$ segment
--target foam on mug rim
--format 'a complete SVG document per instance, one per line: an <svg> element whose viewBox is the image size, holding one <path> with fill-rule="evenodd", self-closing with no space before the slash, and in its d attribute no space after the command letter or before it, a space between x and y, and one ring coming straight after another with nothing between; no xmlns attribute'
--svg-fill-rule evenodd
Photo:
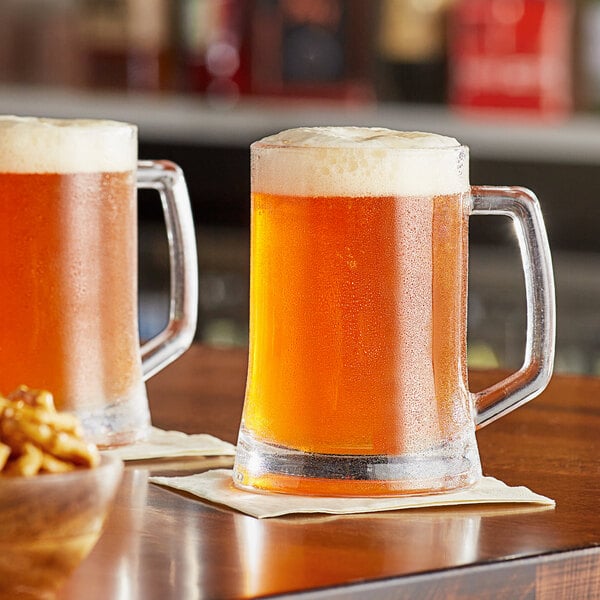
<svg viewBox="0 0 600 600"><path fill-rule="evenodd" d="M252 143L252 192L308 197L313 196L425 196L461 193L469 191L468 149L453 138L432 133L399 131L384 128L362 127L302 127L285 130Z"/></svg>
<svg viewBox="0 0 600 600"><path fill-rule="evenodd" d="M60 119L6 115L0 115L0 172L9 173L65 173L100 172L118 172L135 170L137 162L137 127L131 124L108 120L78 119Z"/></svg>

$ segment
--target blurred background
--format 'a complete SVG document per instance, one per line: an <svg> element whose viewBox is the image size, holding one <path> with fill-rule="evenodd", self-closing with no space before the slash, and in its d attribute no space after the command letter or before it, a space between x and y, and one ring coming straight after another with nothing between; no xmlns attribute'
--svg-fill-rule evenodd
<svg viewBox="0 0 600 600"><path fill-rule="evenodd" d="M0 0L0 113L23 115L111 118L139 124L141 158L167 158L181 164L188 181L198 235L200 277L199 340L216 345L247 345L249 242L249 143L284 128L302 125L367 125L450 134L471 147L471 183L528 186L539 195L553 252L558 308L556 371L600 374L600 93L600 0ZM469 363L473 366L519 367L523 356L525 321L523 280L514 232L508 219L472 217L471 221L469 328ZM140 196L140 327L143 338L163 327L167 317L168 257L159 199L151 194Z"/></svg>

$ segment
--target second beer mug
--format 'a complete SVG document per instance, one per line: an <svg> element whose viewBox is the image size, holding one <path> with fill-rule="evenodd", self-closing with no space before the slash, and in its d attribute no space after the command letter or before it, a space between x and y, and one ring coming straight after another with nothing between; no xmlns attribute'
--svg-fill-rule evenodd
<svg viewBox="0 0 600 600"><path fill-rule="evenodd" d="M247 389L234 469L234 483L242 488L314 495L386 495L441 492L470 485L482 476L474 431L539 394L550 380L554 353L554 289L550 254L538 202L532 192L519 188L469 187L468 149L450 137L364 128L308 128L287 131L252 144L252 206L250 346ZM518 232L526 283L528 323L525 361L521 369L489 389L473 394L468 391L466 355L468 220L471 214L500 214L512 217Z"/></svg>
<svg viewBox="0 0 600 600"><path fill-rule="evenodd" d="M7 393L20 384L52 391L59 409L77 413L89 438L102 446L129 443L143 436L151 423L144 381L178 356L190 345L195 332L197 304L197 269L195 237L190 204L183 175L176 165L161 161L137 161L137 127L112 121L38 119L34 118L0 117L0 282L0 392ZM137 249L137 215L136 186L156 189L162 198L171 256L171 289L170 320L165 330L140 348L138 336Z"/></svg>

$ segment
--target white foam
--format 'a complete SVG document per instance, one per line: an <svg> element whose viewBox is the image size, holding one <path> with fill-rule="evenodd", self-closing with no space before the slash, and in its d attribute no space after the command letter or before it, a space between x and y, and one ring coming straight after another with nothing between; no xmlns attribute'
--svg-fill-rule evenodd
<svg viewBox="0 0 600 600"><path fill-rule="evenodd" d="M32 117L0 116L0 172L25 173L64 173L128 171L136 168L137 154L137 127L130 124L106 120L68 119L52 119Z"/></svg>
<svg viewBox="0 0 600 600"><path fill-rule="evenodd" d="M350 127L306 127L287 130L252 143L252 186L254 192L302 196L421 196L460 193L469 190L468 149L453 138L431 133L398 131L382 128Z"/></svg>

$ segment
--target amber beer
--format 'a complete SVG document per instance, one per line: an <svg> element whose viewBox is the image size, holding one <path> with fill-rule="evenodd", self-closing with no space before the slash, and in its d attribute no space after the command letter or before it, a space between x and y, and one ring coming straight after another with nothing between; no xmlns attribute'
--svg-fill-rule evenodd
<svg viewBox="0 0 600 600"><path fill-rule="evenodd" d="M129 431L121 431L113 443L131 441L130 437L148 424L147 401L142 381L137 324L137 213L135 193L135 172L137 156L137 135L134 127L119 123L91 121L56 122L51 120L5 117L0 119L0 303L0 391L6 393L21 384L51 390L60 409L76 411L85 418L103 418L109 436L111 414L118 415L120 405L127 404L130 415Z"/></svg>
<svg viewBox="0 0 600 600"><path fill-rule="evenodd" d="M468 179L467 151L453 139L427 134L402 134L385 130L325 128L287 131L252 145L252 209L250 350L246 397L233 480L242 487L298 493L344 495L412 493L470 484L480 473L466 375L466 334Z"/></svg>

